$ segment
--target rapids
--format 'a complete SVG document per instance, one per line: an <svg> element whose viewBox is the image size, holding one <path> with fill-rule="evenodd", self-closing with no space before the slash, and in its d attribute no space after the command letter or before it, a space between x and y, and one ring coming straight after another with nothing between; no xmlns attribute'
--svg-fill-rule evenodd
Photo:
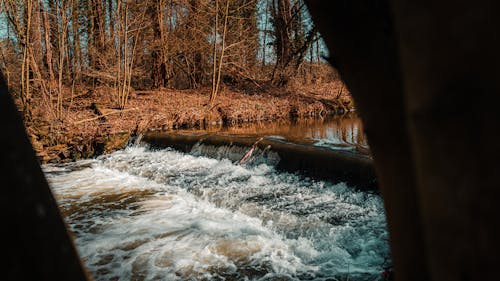
<svg viewBox="0 0 500 281"><path fill-rule="evenodd" d="M246 165L239 165L227 159L217 159L200 156L198 150L188 154L168 149L155 151L144 147L135 146L95 159L66 164L46 165L43 168L75 240L79 253L95 280L383 280L381 273L390 262L387 232L382 200L379 195L355 190L344 184L334 184L276 170L273 162L259 161Z"/></svg>

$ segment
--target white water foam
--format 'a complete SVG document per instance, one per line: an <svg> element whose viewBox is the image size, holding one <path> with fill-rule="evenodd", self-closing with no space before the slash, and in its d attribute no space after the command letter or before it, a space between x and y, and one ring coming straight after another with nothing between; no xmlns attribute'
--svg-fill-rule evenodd
<svg viewBox="0 0 500 281"><path fill-rule="evenodd" d="M334 185L321 181L316 181L287 173L279 173L270 165L239 166L226 159L220 160L185 154L169 150L153 151L139 147L133 147L90 161L81 161L73 164L43 167L46 173L73 233L80 253L96 280L346 280L378 280L389 255L385 222L381 199L377 195L353 191L343 184Z"/></svg>

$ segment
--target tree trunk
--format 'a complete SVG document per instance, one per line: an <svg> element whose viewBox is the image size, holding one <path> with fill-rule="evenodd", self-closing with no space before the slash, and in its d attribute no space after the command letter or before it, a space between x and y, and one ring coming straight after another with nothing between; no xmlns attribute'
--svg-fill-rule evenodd
<svg viewBox="0 0 500 281"><path fill-rule="evenodd" d="M56 87L56 83L53 66L52 55L52 46L50 38L51 38L51 32L50 25L47 13L44 8L43 3L40 7L40 12L42 16L43 22L44 32L45 54L45 62L49 78L49 91L52 92Z"/></svg>
<svg viewBox="0 0 500 281"><path fill-rule="evenodd" d="M115 11L113 5L114 0L107 0L108 7L107 15L109 19L109 35L111 48L114 48L116 42L115 33L115 26L116 22L115 15Z"/></svg>
<svg viewBox="0 0 500 281"><path fill-rule="evenodd" d="M91 68L95 70L99 70L103 69L104 65L102 54L104 54L106 50L106 42L104 10L103 11L102 1L98 0L89 0L89 8L88 12L89 14L88 18L90 26L88 33L89 46L89 63Z"/></svg>
<svg viewBox="0 0 500 281"><path fill-rule="evenodd" d="M152 64L152 68L151 77L153 81L153 87L155 88L168 87L167 68L165 58L164 49L163 45L167 43L162 40L164 39L163 28L164 24L163 20L164 20L163 14L164 4L164 0L154 0L152 5L148 6L150 16L152 20L153 42L152 50L151 54Z"/></svg>
<svg viewBox="0 0 500 281"><path fill-rule="evenodd" d="M190 60L192 64L191 75L192 83L191 87L195 88L203 84L205 77L204 73L205 65L205 58L211 50L203 45L208 42L204 39L200 38L199 33L195 33L192 27L201 25L199 23L200 16L202 15L201 10L203 8L202 4L204 4L199 0L189 0L188 2L189 10L188 15L186 20L186 24L188 28L187 33L187 37L193 39L193 41L197 41L199 45L193 50L189 52L189 56L187 56L187 60Z"/></svg>
<svg viewBox="0 0 500 281"><path fill-rule="evenodd" d="M43 57L42 42L41 21L41 17L40 8L44 5L38 0L31 0L32 10L32 15L30 37L31 46L30 47L33 53L34 60L41 72L44 70ZM43 83L43 81L38 81L38 83Z"/></svg>
<svg viewBox="0 0 500 281"><path fill-rule="evenodd" d="M291 21L290 0L272 0L271 5L272 3L271 13L274 30L276 62L275 68L272 79L275 84L282 85L287 84L290 77L286 72L286 65L292 53L292 46L290 33L291 29Z"/></svg>
<svg viewBox="0 0 500 281"><path fill-rule="evenodd" d="M81 41L80 36L79 23L78 23L80 15L79 1L73 1L73 15L71 23L72 25L71 31L73 36L72 45L73 56L72 54L73 62L73 67L72 72L73 81L79 80L79 76L81 71L83 67L82 62Z"/></svg>
<svg viewBox="0 0 500 281"><path fill-rule="evenodd" d="M316 28L313 27L305 33L304 28L304 23L302 18L303 8L302 1L298 0L294 1L290 0L273 0L271 12L275 40L274 44L276 56L276 64L272 76L272 82L279 86L286 85L292 77L296 76L299 69L304 60L308 50L317 38L316 33Z"/></svg>

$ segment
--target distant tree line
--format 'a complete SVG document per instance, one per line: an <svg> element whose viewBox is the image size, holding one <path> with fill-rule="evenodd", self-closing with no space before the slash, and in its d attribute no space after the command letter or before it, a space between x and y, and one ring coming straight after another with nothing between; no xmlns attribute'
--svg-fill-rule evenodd
<svg viewBox="0 0 500 281"><path fill-rule="evenodd" d="M124 109L131 89L157 89L166 88L181 89L213 86L210 101L215 100L221 83L237 83L241 81L267 81L277 86L284 86L295 76L313 75L315 65L322 65L321 56L320 36L310 21L303 0L1 0L0 13L4 28L0 32L1 67L11 88L18 94L26 117L30 117L32 98L40 99L55 118L60 118L64 112L63 100L77 88L105 85L111 88L118 107Z"/></svg>

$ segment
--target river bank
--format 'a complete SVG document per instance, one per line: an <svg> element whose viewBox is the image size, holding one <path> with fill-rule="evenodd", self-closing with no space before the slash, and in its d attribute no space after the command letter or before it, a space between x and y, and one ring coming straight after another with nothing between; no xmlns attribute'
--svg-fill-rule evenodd
<svg viewBox="0 0 500 281"><path fill-rule="evenodd" d="M347 91L339 80L311 87L277 88L269 87L246 91L228 88L223 89L214 104L207 105L210 89L137 91L132 92L126 108L121 111L116 108L112 89L104 87L83 91L70 97L64 101L65 112L61 120L55 120L41 107L35 108L32 121L26 123L27 131L40 162L45 163L67 162L113 152L126 146L131 136L149 131L164 131L183 128L202 128L206 126L234 126L242 123L255 122L263 122L281 119L292 119L308 117L320 117L352 111L353 104Z"/></svg>

